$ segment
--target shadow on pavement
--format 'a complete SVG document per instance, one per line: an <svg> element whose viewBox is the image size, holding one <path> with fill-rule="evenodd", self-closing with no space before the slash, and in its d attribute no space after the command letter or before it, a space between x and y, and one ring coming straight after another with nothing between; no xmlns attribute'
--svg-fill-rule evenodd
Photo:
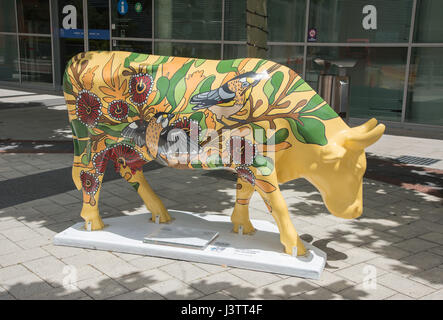
<svg viewBox="0 0 443 320"><path fill-rule="evenodd" d="M378 270L392 272L436 288L443 285L441 273L443 261L442 233L443 209L441 198L379 181L368 179L364 180L364 212L360 218L353 220L343 220L333 217L327 211L318 192L304 180L300 179L281 185L284 195L286 191L292 195L286 198L295 226L304 240L325 251L328 255L326 270L332 272L361 263L363 268L366 264L374 265ZM46 288L48 293L42 292L42 298L63 298L78 297L102 299L112 297L136 299L166 298L171 299L193 299L212 293L215 287L228 296L244 299L261 298L288 298L310 290L309 295L302 298L322 299L345 298L362 299L371 297L368 292L356 289L354 282L345 280L331 281L324 288L342 287L342 291L322 290L312 281L298 279L279 288L255 288L219 281L208 283L205 279L192 282L190 286L183 284L182 291L171 290L157 294L148 289L131 292L124 296L129 289L129 284L141 283L140 288L157 284L155 277L136 273L117 278L107 278L92 285L79 285L81 292L58 288ZM153 164L146 166L146 176L155 190L165 202L166 208L198 212L213 212L232 211L234 205L235 177L229 172L213 171L197 174L192 171L179 171ZM0 208L5 209L1 216L9 216L8 207L51 196L59 196L74 189L71 177L71 167L4 181L0 183ZM100 203L101 212L109 209L112 215L120 215L124 212L133 212L143 206L141 200L135 200L138 196L132 189L120 186L128 184L123 179L115 181L120 176L111 169L107 171ZM409 170L411 175L406 177L422 183L432 181L434 187L441 187L441 172L430 172L424 168L406 168L398 165L396 178L401 179L404 175L401 170ZM50 230L58 232L78 221L81 204L80 198L69 213L47 213L51 219L66 216L62 223L44 225ZM4 287L17 298L22 292L36 292L40 283L16 284ZM357 256L356 248L368 252L368 256ZM32 221L35 217L24 214L23 221ZM254 209L251 209L251 218L254 218ZM115 285L121 289L113 292ZM297 229L298 222L304 225ZM372 167L376 162L367 166Z"/></svg>

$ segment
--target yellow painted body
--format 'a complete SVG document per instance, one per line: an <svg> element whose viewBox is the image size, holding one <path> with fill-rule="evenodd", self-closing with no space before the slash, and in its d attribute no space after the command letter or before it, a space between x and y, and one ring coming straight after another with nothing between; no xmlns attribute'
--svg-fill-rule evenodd
<svg viewBox="0 0 443 320"><path fill-rule="evenodd" d="M133 54L126 52L87 52L75 56L68 65L65 74L64 89L76 150L73 168L73 179L78 189L83 189L84 203L81 215L86 220L86 227L96 231L103 228L98 209L98 197L106 161L101 162L102 157L114 161L123 177L135 187L153 216L159 216L162 223L171 219L160 199L154 193L145 179L137 161L127 162L131 155L145 162L156 160L175 168L227 169L238 172L237 197L232 217L234 231L238 232L240 226L245 234L255 232L249 218L248 204L254 190L259 192L278 226L285 252L291 255L297 247L297 255L304 255L306 251L290 219L288 210L278 185L297 178L305 178L319 190L328 209L334 215L345 218L355 218L362 214L362 178L366 168L364 148L377 141L384 132L384 125L378 125L374 118L358 128L350 128L293 70L270 61L250 58L223 61ZM171 114L171 123L183 123L190 119L217 134L211 137L207 132L200 135L198 159L190 156L187 163L180 162L182 155L171 157L156 151L159 144L157 118L158 113ZM255 150L250 162L247 155L241 154L243 163L235 163L226 146L232 137L253 144ZM146 127L145 144L141 146L125 136L120 136L119 131L142 119ZM198 104L210 92L221 93L219 101L208 100ZM267 141L255 136L257 128L273 131L266 135ZM214 159L232 159L221 165L213 163ZM222 88L233 94L231 101L223 95ZM269 138L275 133L275 144ZM122 112L127 116L120 119Z"/></svg>

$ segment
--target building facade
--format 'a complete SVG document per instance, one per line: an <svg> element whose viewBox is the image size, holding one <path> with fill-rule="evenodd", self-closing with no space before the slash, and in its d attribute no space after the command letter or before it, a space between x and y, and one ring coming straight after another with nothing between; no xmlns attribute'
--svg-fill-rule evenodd
<svg viewBox="0 0 443 320"><path fill-rule="evenodd" d="M350 78L350 117L364 119L372 117L402 124L419 124L423 126L443 126L443 18L443 0L267 0L268 16L268 58L290 67L300 74L316 89L319 74L326 72L337 73L337 68L333 65L328 69L316 62L318 58L333 61L347 61L354 65L346 70ZM246 0L36 0L1 0L0 23L0 85L60 90L65 63L76 53L89 50L120 50L146 53L215 59L226 59L246 57Z"/></svg>

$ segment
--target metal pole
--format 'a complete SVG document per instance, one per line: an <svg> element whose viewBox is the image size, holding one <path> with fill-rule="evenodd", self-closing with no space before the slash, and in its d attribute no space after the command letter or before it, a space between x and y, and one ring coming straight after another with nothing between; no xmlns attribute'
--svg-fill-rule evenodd
<svg viewBox="0 0 443 320"><path fill-rule="evenodd" d="M83 21L84 39L84 52L89 51L89 46L88 21L88 7L87 0L83 0Z"/></svg>
<svg viewBox="0 0 443 320"><path fill-rule="evenodd" d="M411 59L412 51L412 45L415 25L416 9L417 4L417 0L414 0L412 9L410 29L409 36L407 54L407 58L405 71L405 75L403 93L402 109L401 118L401 122L404 123L405 121L406 114L407 98L409 82L410 68Z"/></svg>
<svg viewBox="0 0 443 320"><path fill-rule="evenodd" d="M225 8L225 0L222 0L222 10L221 27L221 52L220 59L222 59L223 61L224 55L224 26Z"/></svg>
<svg viewBox="0 0 443 320"><path fill-rule="evenodd" d="M53 88L56 89L61 82L61 78L60 61L59 38L59 30L57 13L58 11L58 2L53 0L49 0L51 32L51 39L52 61L53 84Z"/></svg>
<svg viewBox="0 0 443 320"><path fill-rule="evenodd" d="M151 37L152 38L151 45L151 51L154 56L155 52L155 10L155 0L152 0L152 6L151 10L152 10L151 14L152 26L152 32Z"/></svg>
<svg viewBox="0 0 443 320"><path fill-rule="evenodd" d="M112 8L111 0L108 1L109 15L109 36L110 34L109 43L109 49L111 52L113 48L112 41L112 16L111 12Z"/></svg>
<svg viewBox="0 0 443 320"><path fill-rule="evenodd" d="M21 56L19 39L18 31L19 33L18 19L17 0L14 1L15 8L16 26L16 34L17 48L17 52L18 56L17 59L18 65L19 79L19 83L21 86L22 82L21 65Z"/></svg>
<svg viewBox="0 0 443 320"><path fill-rule="evenodd" d="M306 80L306 76L307 52L307 39L309 24L309 16L310 4L310 0L307 0L306 4L305 19L305 27L304 44L303 63L302 73L302 77Z"/></svg>

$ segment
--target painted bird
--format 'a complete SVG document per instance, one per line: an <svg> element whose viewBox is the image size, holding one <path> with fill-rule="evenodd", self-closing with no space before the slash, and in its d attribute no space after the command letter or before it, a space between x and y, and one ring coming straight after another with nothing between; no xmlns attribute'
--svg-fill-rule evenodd
<svg viewBox="0 0 443 320"><path fill-rule="evenodd" d="M183 129L175 127L170 121L176 116L170 113L162 112L157 112L148 122L141 120L133 122L122 131L122 136L131 139L140 147L146 146L148 152L151 157L164 165L168 165L167 161L165 161L164 157L171 159L175 158L180 155L186 155L194 150L198 150L199 149L197 141L192 141L189 135Z"/></svg>
<svg viewBox="0 0 443 320"><path fill-rule="evenodd" d="M237 119L232 119L231 116L240 111L248 100L253 87L258 84L260 80L269 78L268 72L266 71L259 73L249 72L239 75L228 81L220 87L216 89L198 94L191 98L190 103L195 104L192 110L208 109L215 114L217 120L224 125L223 117L233 121L240 121Z"/></svg>

